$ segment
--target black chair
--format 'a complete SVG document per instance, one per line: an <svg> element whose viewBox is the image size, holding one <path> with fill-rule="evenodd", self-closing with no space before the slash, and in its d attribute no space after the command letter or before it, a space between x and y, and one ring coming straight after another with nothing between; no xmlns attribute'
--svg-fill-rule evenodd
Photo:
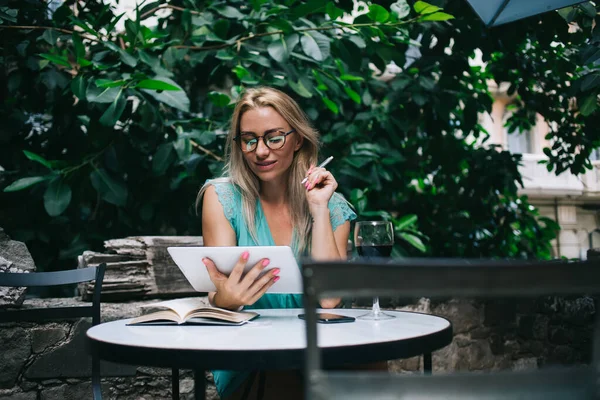
<svg viewBox="0 0 600 400"><path fill-rule="evenodd" d="M546 262L454 259L403 259L390 261L367 261L363 260L330 262L307 261L303 263L304 298L307 345L305 369L305 398L310 400L331 399L440 399L588 399L597 398L597 373L594 367L598 366L599 354L594 354L594 365L569 368L551 368L525 372L465 373L412 376L393 376L388 374L359 372L327 372L322 369L320 351L317 341L316 308L321 297L340 297L352 294L358 297L377 295L386 296L400 295L408 297L524 297L544 295L600 294L600 261L592 261L575 263L563 261ZM596 353L600 353L597 322L594 336Z"/></svg>
<svg viewBox="0 0 600 400"><path fill-rule="evenodd" d="M39 322L47 320L60 320L87 317L92 317L92 325L100 324L100 300L101 290L106 264L102 263L98 266L72 270L52 272L18 273L0 273L0 287L38 287L64 285L95 281L91 306L36 308L16 308L0 310L0 323L25 321L34 322ZM92 351L92 379L93 399L101 400L100 371L100 362L97 354Z"/></svg>

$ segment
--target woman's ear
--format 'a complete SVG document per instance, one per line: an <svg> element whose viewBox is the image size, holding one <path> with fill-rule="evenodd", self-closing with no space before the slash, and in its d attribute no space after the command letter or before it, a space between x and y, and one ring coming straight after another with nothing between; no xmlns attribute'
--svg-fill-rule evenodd
<svg viewBox="0 0 600 400"><path fill-rule="evenodd" d="M302 146L303 145L304 137L300 135L297 135L296 144L294 151L297 152Z"/></svg>

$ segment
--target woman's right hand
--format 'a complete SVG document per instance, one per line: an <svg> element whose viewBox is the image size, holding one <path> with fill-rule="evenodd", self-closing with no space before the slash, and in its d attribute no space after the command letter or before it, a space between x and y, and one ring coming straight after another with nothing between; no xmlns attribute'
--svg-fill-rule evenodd
<svg viewBox="0 0 600 400"><path fill-rule="evenodd" d="M250 271L243 275L244 269L248 259L249 254L246 250L237 262L229 276L224 274L219 271L213 261L208 258L201 259L206 266L211 280L216 288L216 292L212 300L213 305L217 307L235 310L243 306L254 304L273 284L279 280L280 268L275 268L269 271L259 278L260 273L269 265L269 260L265 258L254 265Z"/></svg>

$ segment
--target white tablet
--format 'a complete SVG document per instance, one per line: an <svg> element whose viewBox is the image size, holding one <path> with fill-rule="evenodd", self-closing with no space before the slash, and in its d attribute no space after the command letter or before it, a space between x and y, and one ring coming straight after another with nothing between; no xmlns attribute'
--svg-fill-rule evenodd
<svg viewBox="0 0 600 400"><path fill-rule="evenodd" d="M275 268L280 268L280 278L274 285L270 287L267 293L302 293L302 279L300 269L290 247L286 246L260 246L236 247L167 247L168 251L174 261L195 290L199 292L210 292L216 289L201 258L207 257L211 259L222 273L229 275L244 251L249 251L249 258L244 271L248 272L261 258L268 258L270 262L265 271Z"/></svg>

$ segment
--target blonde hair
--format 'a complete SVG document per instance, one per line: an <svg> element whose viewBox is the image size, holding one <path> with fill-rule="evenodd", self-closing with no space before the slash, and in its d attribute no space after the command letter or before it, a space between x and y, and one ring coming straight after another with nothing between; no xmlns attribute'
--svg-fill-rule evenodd
<svg viewBox="0 0 600 400"><path fill-rule="evenodd" d="M241 149L234 143L234 139L240 132L240 121L243 114L249 110L266 107L271 107L283 117L297 134L304 138L301 148L294 153L294 157L289 170L289 177L286 189L294 231L291 245L298 254L302 254L310 242L312 224L304 187L301 182L310 166L316 165L320 143L320 135L311 125L306 115L292 98L286 94L276 89L267 87L258 87L245 90L239 99L233 112L225 149L226 162L222 177L208 181L203 185L198 194L196 206L200 203L201 198L208 186L214 183L231 182L241 195L243 216L252 238L258 243L255 222L256 204L259 196L260 182L256 175L249 168L243 156Z"/></svg>

